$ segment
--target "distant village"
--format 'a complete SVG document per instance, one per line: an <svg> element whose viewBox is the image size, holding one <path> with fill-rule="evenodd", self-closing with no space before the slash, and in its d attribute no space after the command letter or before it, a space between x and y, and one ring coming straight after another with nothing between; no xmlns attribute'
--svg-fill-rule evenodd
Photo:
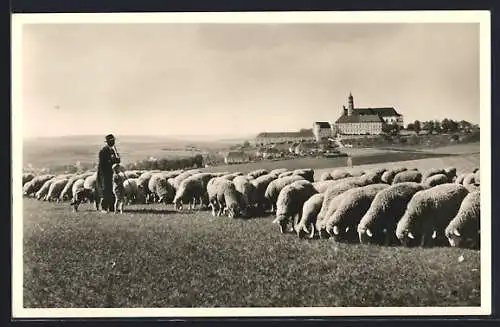
<svg viewBox="0 0 500 327"><path fill-rule="evenodd" d="M224 160L226 164L233 164L265 159L272 159L276 160L299 156L316 156L331 157L345 155L339 150L353 146L345 141L352 139L367 137L376 137L383 134L407 136L414 135L436 134L441 127L441 122L421 122L409 123L405 129L404 116L393 107L378 107L356 108L353 95L350 93L347 100L347 107L343 105L335 122L319 121L313 122L311 129L304 129L294 132L263 132L258 134L252 143L245 144L243 149L235 149L226 153ZM457 122L447 119L442 122L454 125L448 129L462 130L477 127L465 121ZM254 153L244 150L252 145L256 148ZM428 126L429 123L432 125L437 123L439 126Z"/></svg>

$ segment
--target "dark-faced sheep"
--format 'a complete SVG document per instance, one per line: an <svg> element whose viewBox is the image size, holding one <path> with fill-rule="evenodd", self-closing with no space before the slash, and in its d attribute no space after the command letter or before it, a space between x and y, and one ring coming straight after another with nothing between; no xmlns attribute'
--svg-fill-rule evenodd
<svg viewBox="0 0 500 327"><path fill-rule="evenodd" d="M461 204L466 195L469 193L465 187L461 185L452 183L446 183L416 193L409 202L404 214L397 225L396 232L397 237L404 246L412 246L420 244L420 246L427 246L433 243L439 243L440 239L444 238L444 230L449 223L457 214Z"/></svg>

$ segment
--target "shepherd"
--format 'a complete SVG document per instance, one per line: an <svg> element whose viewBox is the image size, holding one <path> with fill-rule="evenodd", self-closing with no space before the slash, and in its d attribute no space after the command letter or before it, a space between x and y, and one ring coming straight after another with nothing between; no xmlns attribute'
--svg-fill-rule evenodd
<svg viewBox="0 0 500 327"><path fill-rule="evenodd" d="M101 201L101 212L107 212L114 211L113 179L113 164L120 164L120 157L116 149L114 135L108 134L105 138L106 145L99 151L99 159L97 177L97 185Z"/></svg>

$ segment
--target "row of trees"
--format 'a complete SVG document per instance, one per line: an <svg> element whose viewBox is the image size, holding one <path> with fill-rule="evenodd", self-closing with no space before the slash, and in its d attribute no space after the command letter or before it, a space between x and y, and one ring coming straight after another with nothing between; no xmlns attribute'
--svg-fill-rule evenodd
<svg viewBox="0 0 500 327"><path fill-rule="evenodd" d="M175 170L191 168L200 168L204 167L203 161L203 157L200 153L196 155L191 157L168 159L165 158L161 159L156 159L152 158L133 163L126 165L126 169L135 170L135 169L144 170Z"/></svg>
<svg viewBox="0 0 500 327"><path fill-rule="evenodd" d="M458 121L451 119L446 118L441 121L436 120L422 121L416 120L412 123L408 124L407 129L418 133L422 130L427 130L430 134L431 132L444 133L467 132L471 132L474 128L473 124L469 122L464 120Z"/></svg>

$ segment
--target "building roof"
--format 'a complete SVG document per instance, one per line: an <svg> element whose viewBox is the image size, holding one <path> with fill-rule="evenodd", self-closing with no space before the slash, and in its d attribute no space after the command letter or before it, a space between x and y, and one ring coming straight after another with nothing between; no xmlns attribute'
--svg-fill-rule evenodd
<svg viewBox="0 0 500 327"><path fill-rule="evenodd" d="M304 130L296 132L267 132L259 133L256 138L303 138L314 137L314 135L311 128L306 130Z"/></svg>
<svg viewBox="0 0 500 327"><path fill-rule="evenodd" d="M392 107L382 107L378 108L354 108L354 115L378 115L383 117L394 116L402 116Z"/></svg>
<svg viewBox="0 0 500 327"><path fill-rule="evenodd" d="M330 123L326 122L315 122L314 125L318 125L321 128L326 128L330 129L331 127Z"/></svg>
<svg viewBox="0 0 500 327"><path fill-rule="evenodd" d="M336 123L365 123L378 122L382 123L385 121L378 115L354 115L350 116L346 115L342 115L337 119Z"/></svg>

